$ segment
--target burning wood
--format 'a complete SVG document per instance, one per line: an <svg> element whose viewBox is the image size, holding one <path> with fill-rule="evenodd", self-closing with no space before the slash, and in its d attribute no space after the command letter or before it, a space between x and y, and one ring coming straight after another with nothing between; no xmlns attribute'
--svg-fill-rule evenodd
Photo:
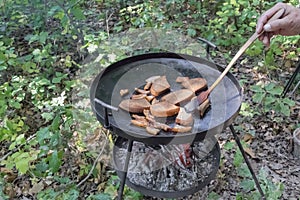
<svg viewBox="0 0 300 200"><path fill-rule="evenodd" d="M219 167L218 155L215 151L211 151L212 147L207 147L207 142L195 142L192 147L191 144L169 145L157 145L154 149L152 146L146 145L140 142L134 142L131 154L127 177L130 182L136 185L144 187L150 190L161 191L161 192L184 191L196 187L207 179L212 174L216 174ZM123 168L127 151L127 144L125 141L114 155L118 167ZM196 152L207 152L202 156Z"/></svg>

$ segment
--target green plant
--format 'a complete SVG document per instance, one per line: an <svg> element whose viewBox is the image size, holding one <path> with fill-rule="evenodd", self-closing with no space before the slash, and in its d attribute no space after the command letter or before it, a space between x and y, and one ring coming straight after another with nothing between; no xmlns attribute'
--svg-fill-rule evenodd
<svg viewBox="0 0 300 200"><path fill-rule="evenodd" d="M282 94L283 89L282 87L275 84L276 83L270 82L272 83L251 86L251 90L255 93L253 96L253 101L259 104L258 106L262 109L263 113L264 113L268 112L272 110L286 116L290 116L290 108L295 105L295 101L288 99L290 98L283 98L279 96Z"/></svg>
<svg viewBox="0 0 300 200"><path fill-rule="evenodd" d="M14 48L9 45L4 45L6 44L2 41L0 41L0 71L4 70L11 66L13 67L17 65L17 64L16 60L17 56L15 53Z"/></svg>
<svg viewBox="0 0 300 200"><path fill-rule="evenodd" d="M240 151L238 150L237 149L233 142L227 142L224 147L225 149L230 150L235 150L233 163L236 169L237 169L237 173L241 180L240 184L241 192L237 193L236 198L236 199L240 200L245 199L253 200L257 200L261 199L261 196L255 185L255 183L249 170ZM261 187L267 200L268 199L273 200L277 200L281 198L284 188L284 187L283 183L274 183L267 175L267 170L263 168L261 168L258 175L257 176ZM242 142L243 147L245 148L249 148L248 144L244 142Z"/></svg>
<svg viewBox="0 0 300 200"><path fill-rule="evenodd" d="M104 195L99 195L100 197L104 196L104 198L106 198L110 197L111 199L115 199L117 196L118 189L120 185L119 178L115 175L111 175L108 181L107 180L107 185L104 191ZM127 200L141 200L143 199L143 195L138 192L135 191L129 188L125 185L124 192L124 199Z"/></svg>
<svg viewBox="0 0 300 200"><path fill-rule="evenodd" d="M5 199L9 199L7 195L4 194L4 180L2 176L2 174L0 174L0 199L7 200Z"/></svg>
<svg viewBox="0 0 300 200"><path fill-rule="evenodd" d="M77 200L79 197L79 192L73 185L67 187L62 190L56 191L53 189L49 189L42 191L37 195L37 199L42 200L50 199L61 200Z"/></svg>
<svg viewBox="0 0 300 200"><path fill-rule="evenodd" d="M267 176L267 172L263 167L259 172L258 178L262 189L267 200L268 199L273 200L277 200L281 199L282 194L284 190L284 187L283 183L275 183L270 180ZM261 199L261 195L260 194L255 186L254 182L251 177L249 177L250 172L249 174L242 173L248 177L242 181L240 185L242 189L242 192L238 193L236 197L236 199L243 200L241 199L257 200Z"/></svg>

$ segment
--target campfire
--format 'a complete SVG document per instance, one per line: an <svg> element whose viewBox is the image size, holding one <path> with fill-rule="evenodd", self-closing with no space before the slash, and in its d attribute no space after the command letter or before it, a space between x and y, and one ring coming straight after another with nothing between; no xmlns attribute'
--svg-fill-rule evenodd
<svg viewBox="0 0 300 200"><path fill-rule="evenodd" d="M205 142L197 142L192 145L188 144L170 145L160 145L150 146L140 142L134 142L130 158L130 162L127 175L128 184L138 191L152 196L161 197L166 193L168 193L170 198L172 196L176 197L181 196L197 188L202 188L209 183L216 174L218 169L220 156L219 148L214 138L205 139ZM124 156L126 158L128 141L124 140L118 140L114 150L114 159L117 170L121 170L125 163Z"/></svg>

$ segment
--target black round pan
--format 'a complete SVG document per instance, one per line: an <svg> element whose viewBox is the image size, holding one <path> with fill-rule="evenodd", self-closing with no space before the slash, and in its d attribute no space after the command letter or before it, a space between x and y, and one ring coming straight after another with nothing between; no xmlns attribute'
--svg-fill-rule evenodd
<svg viewBox="0 0 300 200"><path fill-rule="evenodd" d="M130 57L113 64L104 69L94 80L91 86L90 96L92 104L92 108L96 115L98 120L109 128L115 133L121 137L150 144L169 144L190 143L194 141L201 141L207 136L211 136L221 132L225 128L231 124L239 112L242 100L242 91L238 82L232 74L228 73L222 81L212 92L209 97L211 104L210 108L203 118L200 118L198 113L194 113L194 124L191 132L185 133L174 133L161 131L155 136L148 134L144 128L138 127L131 124L131 114L121 109L116 110L120 102L125 98L129 98L130 94L133 94L136 87L143 87L147 78L158 75L162 76L165 75L171 86L171 90L176 90L182 87L175 81L178 76L186 76L192 78L202 77L206 79L209 86L215 81L222 72L223 68L211 62L201 58L187 55L171 53L151 53ZM123 97L119 93L121 89L129 89L129 96ZM108 109L108 116L103 110ZM168 118L164 121L168 122Z"/></svg>

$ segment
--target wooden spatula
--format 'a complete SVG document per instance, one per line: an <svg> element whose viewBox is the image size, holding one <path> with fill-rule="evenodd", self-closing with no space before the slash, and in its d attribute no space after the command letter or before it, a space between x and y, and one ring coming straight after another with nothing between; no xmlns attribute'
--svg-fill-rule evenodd
<svg viewBox="0 0 300 200"><path fill-rule="evenodd" d="M244 52L258 37L264 33L264 31L263 31L259 34L255 32L248 40L240 49L233 58L227 66L222 73L214 83L205 91L201 93L194 99L191 101L197 101L195 102L191 102L185 106L185 108L187 112L191 112L194 110L206 100L211 92L221 81L233 65L237 60ZM269 22L282 17L285 11L283 8L279 10L267 21Z"/></svg>

